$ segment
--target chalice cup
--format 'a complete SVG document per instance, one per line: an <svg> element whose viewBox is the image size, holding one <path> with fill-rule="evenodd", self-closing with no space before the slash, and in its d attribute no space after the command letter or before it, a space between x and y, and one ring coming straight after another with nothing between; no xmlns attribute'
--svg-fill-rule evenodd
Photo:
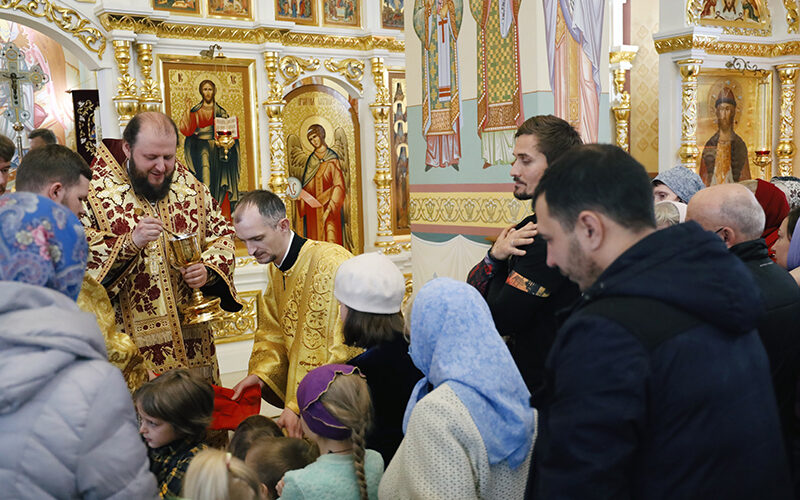
<svg viewBox="0 0 800 500"><path fill-rule="evenodd" d="M181 311L184 317L184 324L199 324L220 318L223 314L220 305L220 297L206 298L199 288L194 288L191 300L188 304L181 307ZM169 239L175 265L182 268L201 262L202 252L199 239L197 233L192 233Z"/></svg>

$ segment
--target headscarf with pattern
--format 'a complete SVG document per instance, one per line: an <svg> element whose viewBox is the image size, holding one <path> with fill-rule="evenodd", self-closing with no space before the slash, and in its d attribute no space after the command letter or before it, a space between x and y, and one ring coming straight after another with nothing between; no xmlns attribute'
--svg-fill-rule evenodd
<svg viewBox="0 0 800 500"><path fill-rule="evenodd" d="M406 409L403 424L404 432L416 403L428 393L428 383L435 388L445 383L453 390L468 410L481 435L491 465L506 460L515 468L524 461L530 449L534 431L534 412L530 405L530 394L507 348L497 331L487 304L474 287L448 278L439 278L429 282L421 289L414 302L411 317L411 336L410 357L425 376L415 386Z"/></svg>
<svg viewBox="0 0 800 500"><path fill-rule="evenodd" d="M76 216L66 208L45 197L26 192L16 192L0 197L0 280L21 282L50 288L77 300L86 268L88 249L83 227Z"/></svg>
<svg viewBox="0 0 800 500"><path fill-rule="evenodd" d="M777 176L772 178L770 182L779 187L785 194L791 210L792 209L800 207L800 178L792 176Z"/></svg>

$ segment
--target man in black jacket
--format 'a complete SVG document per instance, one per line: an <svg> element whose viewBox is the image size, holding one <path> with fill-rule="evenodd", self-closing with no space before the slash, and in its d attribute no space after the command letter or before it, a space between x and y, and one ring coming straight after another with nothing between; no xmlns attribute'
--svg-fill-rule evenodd
<svg viewBox="0 0 800 500"><path fill-rule="evenodd" d="M507 339L509 349L531 393L535 394L543 379L545 360L554 339L558 326L555 313L573 303L579 295L577 287L554 269L550 269L546 264L546 243L535 237L536 231L536 217L534 213L517 224L506 228L502 231L484 259L470 271L467 282L478 290L487 301L498 332ZM510 173L514 181L514 196L520 200L530 200L547 166L570 148L581 143L580 135L569 123L552 115L538 115L528 119L519 127L515 135L514 160Z"/></svg>
<svg viewBox="0 0 800 500"><path fill-rule="evenodd" d="M530 474L529 496L546 499L707 499L791 498L791 491L767 357L755 328L759 314L757 285L743 263L729 252L717 237L692 221L656 232L650 180L643 167L620 148L607 145L585 145L572 148L545 172L534 195L539 237L547 241L547 264L558 268L581 287L582 297L558 333L547 362L545 389L541 395L539 437L536 444L535 470Z"/></svg>
<svg viewBox="0 0 800 500"><path fill-rule="evenodd" d="M797 469L800 464L792 463L791 451L800 445L800 424L795 414L796 386L800 372L800 338L797 328L800 323L800 290L790 274L770 259L765 241L761 237L765 221L764 211L750 190L740 184L723 184L701 190L692 199L687 208L687 220L694 220L708 231L715 232L723 241L732 253L744 262L755 279L763 301L763 307L758 323L758 331L768 356L786 447L796 484L798 479Z"/></svg>

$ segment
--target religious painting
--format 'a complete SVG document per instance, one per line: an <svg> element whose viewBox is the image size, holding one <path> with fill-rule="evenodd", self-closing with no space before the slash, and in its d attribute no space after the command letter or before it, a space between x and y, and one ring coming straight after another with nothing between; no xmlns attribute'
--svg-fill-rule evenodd
<svg viewBox="0 0 800 500"><path fill-rule="evenodd" d="M510 165L513 161L514 134L524 119L522 100L518 32L518 15L522 0L470 0L471 12L479 28L477 69L478 85L478 133L481 139L481 148L484 168L498 164Z"/></svg>
<svg viewBox="0 0 800 500"><path fill-rule="evenodd" d="M332 88L317 83L296 88L285 97L286 103L283 114L289 181L288 194L293 201L293 226L296 232L308 238L340 244L356 255L363 252L363 232L361 200L359 125L356 110L348 98Z"/></svg>
<svg viewBox="0 0 800 500"><path fill-rule="evenodd" d="M423 89L422 110L423 132L426 141L425 164L425 171L435 168L444 168L451 166L458 171L461 154L460 138L461 118L461 101L457 41L463 16L463 0L415 0L413 14L414 31L422 43L422 59Z"/></svg>
<svg viewBox="0 0 800 500"><path fill-rule="evenodd" d="M21 84L21 98L23 110L28 112L21 122L24 128L22 132L23 152L27 150L27 134L35 128L47 128L54 132L60 144L64 144L70 147L74 147L74 115L72 98L68 90L80 88L81 83L93 79L92 72L72 53L64 50L62 45L44 34L24 25L5 20L0 20L0 45L10 42L14 43L22 53L23 58L19 62L20 69L27 72L37 64L50 79L40 90L35 91L33 85ZM10 87L7 81L0 81L0 117L7 110L10 102ZM12 121L0 118L0 133L16 142ZM15 169L19 162L19 150L12 161L12 180L15 176ZM8 184L9 190L13 185L13 181ZM5 67L4 63L0 63L0 67Z"/></svg>
<svg viewBox="0 0 800 500"><path fill-rule="evenodd" d="M769 36L771 32L771 20L766 0L688 0L687 10L690 25L698 25L723 27L726 33L745 35Z"/></svg>
<svg viewBox="0 0 800 500"><path fill-rule="evenodd" d="M190 15L200 15L200 2L203 0L153 0L153 9L158 10L167 11L172 13Z"/></svg>
<svg viewBox="0 0 800 500"><path fill-rule="evenodd" d="M256 174L257 161L255 147L258 142L255 121L254 70L255 60L225 58L224 64L211 63L206 59L198 57L159 55L159 63L164 90L165 111L177 124L179 132L178 160L191 170L199 181L208 186L212 195L221 206L226 218L230 216L241 194L257 187Z"/></svg>
<svg viewBox="0 0 800 500"><path fill-rule="evenodd" d="M323 25L336 26L360 27L361 23L360 0L322 0L323 10Z"/></svg>
<svg viewBox="0 0 800 500"><path fill-rule="evenodd" d="M317 0L275 0L275 19L282 21L289 21L304 25L317 25Z"/></svg>
<svg viewBox="0 0 800 500"><path fill-rule="evenodd" d="M404 29L404 0L381 0L382 6L382 27L388 29Z"/></svg>
<svg viewBox="0 0 800 500"><path fill-rule="evenodd" d="M409 202L409 183L408 174L409 170L408 129L406 101L406 83L405 72L390 70L388 74L392 103L389 120L390 120L392 184L391 200L392 212L392 231L394 235L403 235L410 234Z"/></svg>
<svg viewBox="0 0 800 500"><path fill-rule="evenodd" d="M215 17L241 19L249 20L253 19L252 0L207 0L207 12L210 17Z"/></svg>
<svg viewBox="0 0 800 500"><path fill-rule="evenodd" d="M772 142L771 128L772 74L767 71L745 71L710 69L701 71L698 77L697 105L698 109L697 144L700 154L698 160L698 172L706 185L712 185L758 178L761 174L755 162L755 150L769 150Z"/></svg>

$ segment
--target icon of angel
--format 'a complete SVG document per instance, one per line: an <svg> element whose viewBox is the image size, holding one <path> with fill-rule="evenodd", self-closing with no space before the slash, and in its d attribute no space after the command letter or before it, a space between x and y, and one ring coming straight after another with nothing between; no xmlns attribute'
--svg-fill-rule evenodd
<svg viewBox="0 0 800 500"><path fill-rule="evenodd" d="M348 139L345 131L341 126L335 129L333 135L334 140L332 147L327 144L325 127L318 123L314 123L307 128L306 135L311 152L306 148L298 135L291 134L287 138L287 146L289 154L289 175L298 179L303 187L296 200L297 214L306 238L337 243L352 251L353 242L349 235L349 212L346 202L349 180L349 156Z"/></svg>

